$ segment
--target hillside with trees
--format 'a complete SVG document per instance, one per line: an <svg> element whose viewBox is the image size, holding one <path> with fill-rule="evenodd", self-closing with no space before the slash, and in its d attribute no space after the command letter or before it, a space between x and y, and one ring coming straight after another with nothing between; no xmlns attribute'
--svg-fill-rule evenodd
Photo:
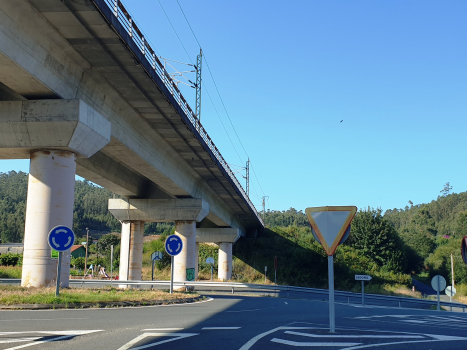
<svg viewBox="0 0 467 350"><path fill-rule="evenodd" d="M451 253L454 259L456 283L467 284L467 266L463 263L460 251L461 238L467 234L467 192L450 194L452 187L447 183L436 200L430 203L414 205L411 201L404 209L387 210L383 215L382 210L367 208L359 211L353 222L349 239L339 247L336 253L336 274L341 273L340 287L353 286L352 276L356 273L371 274L379 284L399 283L409 285L411 274L429 277L439 274L451 279ZM323 248L314 240L305 212L291 208L286 211L268 210L265 214L266 231L256 240L242 238L234 246L236 280L251 280L264 278L264 266L270 266L275 256L281 256L282 268L278 275L278 283L318 287L325 285L326 276L317 270L325 269L326 262ZM113 231L120 232L121 224L107 211L107 200L113 197L113 193L87 181L76 181L73 229L77 236L85 236L87 227L93 232L108 233ZM0 174L0 237L3 243L19 242L23 240L28 177L26 173L12 171ZM173 223L145 224L145 233L165 236L173 231Z"/></svg>

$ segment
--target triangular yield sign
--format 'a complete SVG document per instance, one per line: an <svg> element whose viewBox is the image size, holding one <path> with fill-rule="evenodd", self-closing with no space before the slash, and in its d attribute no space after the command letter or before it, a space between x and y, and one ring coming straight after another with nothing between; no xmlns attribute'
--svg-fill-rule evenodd
<svg viewBox="0 0 467 350"><path fill-rule="evenodd" d="M323 207L315 207L307 208L305 212L312 228L313 233L317 236L328 256L332 256L345 234L350 225L351 222L357 211L357 207L353 206L327 206Z"/></svg>

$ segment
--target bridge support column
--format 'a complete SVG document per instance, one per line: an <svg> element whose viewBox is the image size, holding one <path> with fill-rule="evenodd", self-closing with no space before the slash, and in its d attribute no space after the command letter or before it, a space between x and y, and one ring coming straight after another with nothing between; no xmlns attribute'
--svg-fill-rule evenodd
<svg viewBox="0 0 467 350"><path fill-rule="evenodd" d="M51 229L60 224L72 228L73 218L74 192L76 164L76 155L70 151L52 150L31 151L30 160L30 170L28 182L23 261L21 286L30 287L40 287L52 285L56 279L58 259L51 259L51 249L48 244L48 235ZM70 250L62 253L61 280L61 287L69 287Z"/></svg>
<svg viewBox="0 0 467 350"><path fill-rule="evenodd" d="M228 243L222 242L224 243L219 243L218 272L218 279L222 281L226 281L231 279L232 275L232 243Z"/></svg>
<svg viewBox="0 0 467 350"><path fill-rule="evenodd" d="M196 221L175 221L175 233L182 238L183 248L181 252L174 257L174 281L195 281L196 252Z"/></svg>
<svg viewBox="0 0 467 350"><path fill-rule="evenodd" d="M195 245L195 276L195 280L199 279L198 278L199 268L199 245L198 241Z"/></svg>
<svg viewBox="0 0 467 350"><path fill-rule="evenodd" d="M120 253L119 280L126 281L141 280L142 276L143 243L144 223L143 221L123 221L122 226ZM121 284L119 288L125 288L128 286Z"/></svg>

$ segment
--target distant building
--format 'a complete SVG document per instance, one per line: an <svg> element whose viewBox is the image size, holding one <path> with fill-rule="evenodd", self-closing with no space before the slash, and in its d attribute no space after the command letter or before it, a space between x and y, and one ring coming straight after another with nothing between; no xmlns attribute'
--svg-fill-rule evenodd
<svg viewBox="0 0 467 350"><path fill-rule="evenodd" d="M85 257L86 253L86 250L84 246L82 245L73 245L71 249L71 256L74 258L81 257Z"/></svg>
<svg viewBox="0 0 467 350"><path fill-rule="evenodd" d="M24 247L23 243L7 243L3 244L0 244L0 254L15 253L19 254L23 254Z"/></svg>

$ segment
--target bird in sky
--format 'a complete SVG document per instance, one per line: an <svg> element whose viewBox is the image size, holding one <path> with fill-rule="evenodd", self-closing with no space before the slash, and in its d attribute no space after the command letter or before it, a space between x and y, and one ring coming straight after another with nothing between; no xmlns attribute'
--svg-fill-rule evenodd
<svg viewBox="0 0 467 350"><path fill-rule="evenodd" d="M342 120L339 122L342 123L344 121Z"/></svg>

